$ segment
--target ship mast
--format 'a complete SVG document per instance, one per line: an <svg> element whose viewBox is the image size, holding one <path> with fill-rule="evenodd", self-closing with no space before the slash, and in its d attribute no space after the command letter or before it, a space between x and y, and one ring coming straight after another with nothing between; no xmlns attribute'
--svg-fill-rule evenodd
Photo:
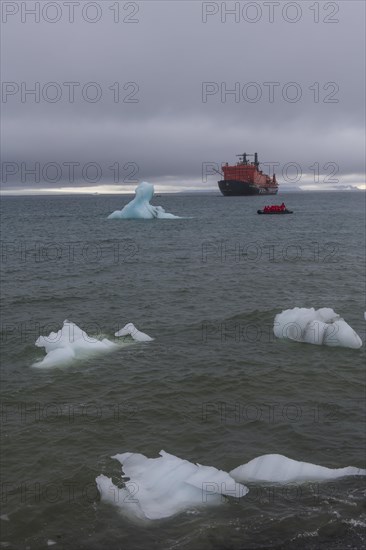
<svg viewBox="0 0 366 550"><path fill-rule="evenodd" d="M244 153L240 155L235 155L240 158L238 164L248 165L249 163L247 157L251 157L254 156L254 163L253 163L258 169L259 164L258 157L258 153L251 154L245 153Z"/></svg>

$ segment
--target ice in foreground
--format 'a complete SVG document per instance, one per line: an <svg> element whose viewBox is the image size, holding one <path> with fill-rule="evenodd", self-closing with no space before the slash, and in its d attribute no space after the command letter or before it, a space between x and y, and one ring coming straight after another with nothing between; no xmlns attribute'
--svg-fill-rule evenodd
<svg viewBox="0 0 366 550"><path fill-rule="evenodd" d="M275 317L273 330L276 337L295 341L320 345L336 346L357 349L362 346L362 340L352 328L331 308L321 308L317 310L313 308L302 308L297 307L283 311Z"/></svg>
<svg viewBox="0 0 366 550"><path fill-rule="evenodd" d="M154 340L150 336L140 331L135 327L133 323L128 323L121 329L115 333L115 337L120 337L124 336L129 335L136 341L145 342Z"/></svg>
<svg viewBox="0 0 366 550"><path fill-rule="evenodd" d="M293 482L324 481L349 476L366 475L366 470L353 467L338 468L334 469L310 463L293 460L283 455L275 454L267 454L256 458L247 463L236 468L229 473L237 482L269 482L286 483Z"/></svg>
<svg viewBox="0 0 366 550"><path fill-rule="evenodd" d="M135 191L136 197L120 210L115 211L108 216L108 219L151 219L155 218L164 219L168 219L180 218L178 216L168 213L160 206L154 206L150 204L150 202L154 194L154 186L147 182L141 182L137 187Z"/></svg>
<svg viewBox="0 0 366 550"><path fill-rule="evenodd" d="M47 336L40 336L35 343L36 346L45 348L46 354L44 359L33 364L34 367L52 367L64 365L76 360L86 359L90 357L111 352L121 347L120 343L115 343L105 338L101 340L90 336L74 323L65 319L62 329L57 332L52 332ZM124 334L131 334L136 341L149 341L154 340L147 335L139 331L132 323L128 323L124 328L119 331L116 335L120 336L124 330Z"/></svg>
<svg viewBox="0 0 366 550"><path fill-rule="evenodd" d="M107 339L100 340L91 337L79 327L75 324L65 319L62 329L56 333L52 332L47 336L40 336L34 344L38 347L44 347L47 354L43 360L33 364L33 366L40 367L51 367L65 364L75 359L85 358L112 351L119 346Z"/></svg>
<svg viewBox="0 0 366 550"><path fill-rule="evenodd" d="M112 480L104 475L100 475L96 479L97 486L102 500L118 506L122 514L134 520L156 520L169 517L193 508L212 505L217 505L225 501L223 495L239 498L243 496L249 491L244 485L235 482L229 474L216 468L192 463L160 450L160 457L152 459L141 454L131 453L118 454L112 457L120 461L125 476L131 479L125 483L125 488L119 488L113 484Z"/></svg>
<svg viewBox="0 0 366 550"><path fill-rule="evenodd" d="M106 475L100 475L95 479L102 500L118 507L122 514L132 520L156 520L170 517L196 507L219 504L225 502L224 496L240 498L248 494L248 489L243 482L275 482L279 483L317 481L322 481L356 475L366 475L366 470L351 467L332 469L314 464L296 461L279 454L264 455L236 468L229 473L215 468L192 463L160 450L160 457L151 459L141 454L131 453L118 454L112 457L122 464L124 487L119 488Z"/></svg>

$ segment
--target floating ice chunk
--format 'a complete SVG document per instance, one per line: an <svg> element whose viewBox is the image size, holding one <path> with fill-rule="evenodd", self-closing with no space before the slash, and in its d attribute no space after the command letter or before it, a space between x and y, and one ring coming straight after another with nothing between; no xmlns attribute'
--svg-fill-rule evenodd
<svg viewBox="0 0 366 550"><path fill-rule="evenodd" d="M355 349L359 349L362 345L362 340L358 335L352 328L352 327L345 322L344 319L340 319L332 324L327 326L325 333L324 340L324 344L331 346L338 346L351 348Z"/></svg>
<svg viewBox="0 0 366 550"><path fill-rule="evenodd" d="M295 482L322 481L339 478L346 476L353 476L366 475L366 470L353 467L346 467L333 469L306 462L297 461L278 454L267 454L256 458L247 463L236 468L229 473L238 482L275 482L282 483Z"/></svg>
<svg viewBox="0 0 366 550"><path fill-rule="evenodd" d="M137 187L135 191L136 197L120 210L115 211L108 216L108 219L148 219L157 218L161 219L166 218L172 219L180 217L166 212L161 206L154 206L150 204L150 200L153 198L154 192L154 186L147 182L141 182Z"/></svg>
<svg viewBox="0 0 366 550"><path fill-rule="evenodd" d="M133 324L134 323L128 323L121 329L115 333L115 336L118 337L129 335L131 335L132 338L137 341L143 342L152 341L153 339L148 335L144 333L139 331Z"/></svg>
<svg viewBox="0 0 366 550"><path fill-rule="evenodd" d="M65 364L75 359L81 359L96 355L103 353L107 353L115 349L119 346L107 339L99 340L91 337L75 324L65 319L62 329L56 333L52 332L47 336L40 336L34 344L38 347L44 347L47 354L43 360L33 364L33 366L40 367L51 367Z"/></svg>
<svg viewBox="0 0 366 550"><path fill-rule="evenodd" d="M283 338L299 342L312 343L310 344L346 347L356 349L362 347L362 341L355 331L331 308L323 308L316 310L313 308L303 308L295 307L295 308L282 311L282 313L276 315L273 328L275 336L279 338Z"/></svg>
<svg viewBox="0 0 366 550"><path fill-rule="evenodd" d="M125 478L130 478L121 489L114 485L111 479L103 475L97 476L96 481L102 500L116 505L124 515L133 520L155 520L169 517L196 507L211 505L218 505L224 501L223 496L243 497L248 491L247 487L235 481L229 474L216 468L192 463L162 451L159 458L151 459L141 454L131 453L118 454L112 457L116 459L121 463Z"/></svg>

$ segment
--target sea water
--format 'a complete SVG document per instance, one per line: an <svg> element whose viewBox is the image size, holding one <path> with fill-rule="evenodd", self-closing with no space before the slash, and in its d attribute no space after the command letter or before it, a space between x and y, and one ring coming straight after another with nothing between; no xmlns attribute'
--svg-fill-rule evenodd
<svg viewBox="0 0 366 550"><path fill-rule="evenodd" d="M121 464L111 457L130 452L156 459L162 449L178 458L228 472L265 454L281 454L291 459L330 468L365 467L364 413L365 361L364 249L365 197L364 193L296 193L271 198L210 195L164 195L151 201L183 219L163 220L107 220L107 215L128 203L133 196L6 197L2 201L2 351L1 374L2 414L2 495L1 530L3 547L18 549L66 548L87 550L166 548L182 549L319 548L361 548L365 543L364 477L352 476L324 482L244 484L250 489L244 496L223 496L218 506L193 508L139 528L115 507L101 500L95 479L102 474L122 489ZM310 345L276 338L273 333L274 316L290 308L333 308L364 341L360 349ZM37 369L31 366L44 358L44 349L34 345L38 338L60 330L66 318L92 337L119 343L115 333L130 322L154 340L135 343L129 335L118 350L53 368ZM287 216L257 216L256 211L270 202L283 202L295 213ZM134 486L132 499L138 499L138 485Z"/></svg>

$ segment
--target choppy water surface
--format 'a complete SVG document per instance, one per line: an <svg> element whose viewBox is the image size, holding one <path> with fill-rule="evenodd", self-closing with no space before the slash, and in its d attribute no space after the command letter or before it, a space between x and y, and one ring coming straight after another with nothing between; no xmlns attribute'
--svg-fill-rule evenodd
<svg viewBox="0 0 366 550"><path fill-rule="evenodd" d="M228 471L260 455L271 452L329 467L365 466L364 410L364 346L359 350L307 345L273 339L273 317L284 309L295 307L333 307L365 341L364 300L364 193L292 193L279 198L296 212L291 216L258 216L255 211L266 204L263 198L226 198L219 196L163 196L152 201L170 212L192 219L160 220L106 220L107 215L125 204L126 198L119 196L5 198L2 202L2 328L3 350L1 368L2 414L2 546L12 549L41 549L55 541L54 549L155 549L362 548L366 517L364 505L365 478L345 478L331 483L251 487L247 497L227 500L219 507L196 510L140 528L122 518L117 509L100 502L94 479L102 472L118 483L121 466L109 457L129 450L155 458L161 449L180 457ZM38 370L30 366L45 354L33 344L39 335L59 330L65 318L75 322L91 335L114 339L113 333L129 321L156 339L152 343L123 347L115 353L60 368Z"/></svg>

